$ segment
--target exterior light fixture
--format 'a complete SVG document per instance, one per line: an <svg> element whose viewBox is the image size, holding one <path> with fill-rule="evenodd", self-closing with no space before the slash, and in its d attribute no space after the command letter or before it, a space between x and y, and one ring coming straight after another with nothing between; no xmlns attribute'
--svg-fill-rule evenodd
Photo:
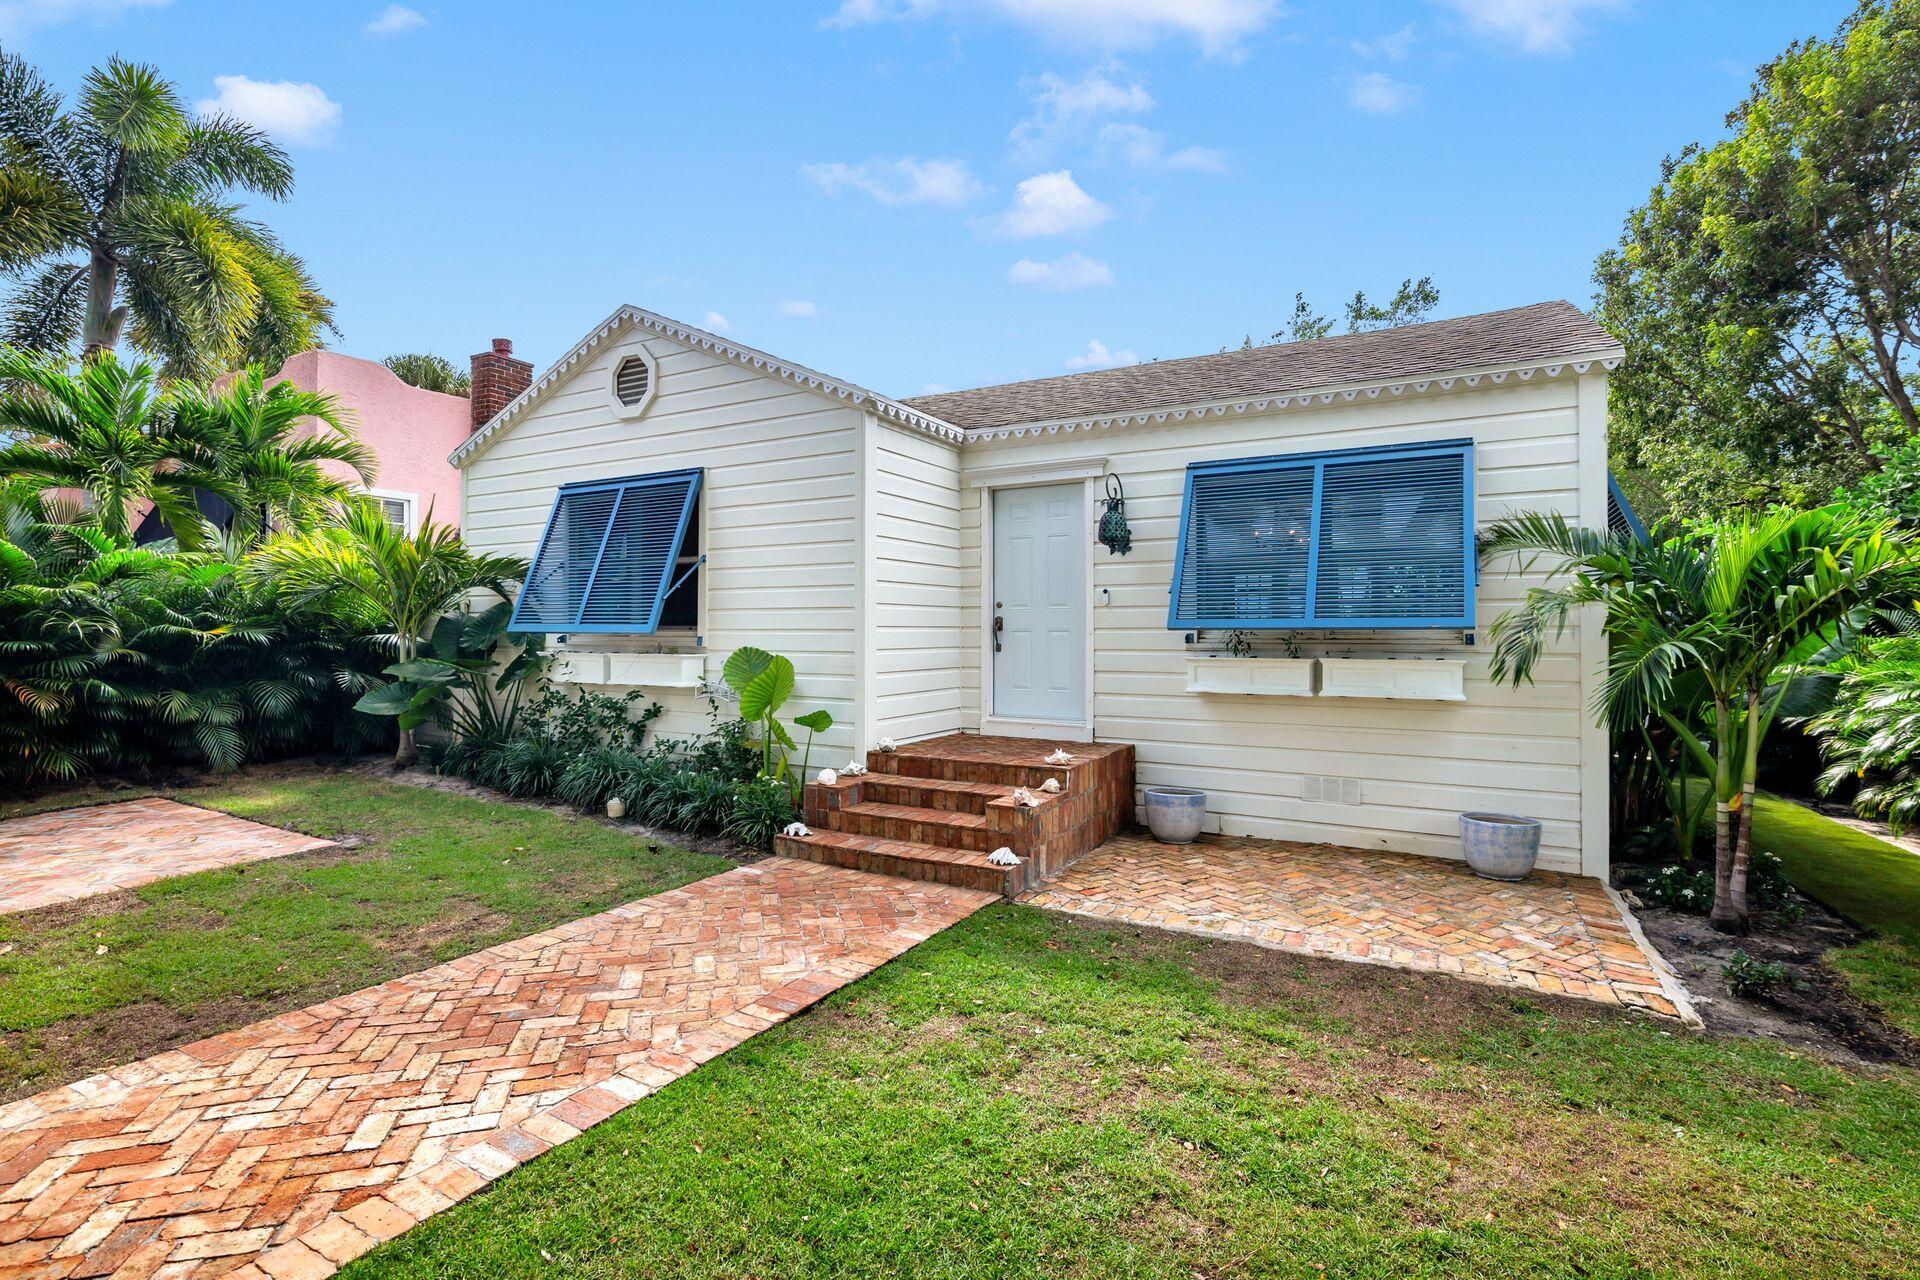
<svg viewBox="0 0 1920 1280"><path fill-rule="evenodd" d="M1131 533L1124 512L1124 495L1122 485L1118 475L1110 474L1106 478L1107 493L1104 511L1098 523L1097 540L1113 554L1125 555L1131 550Z"/></svg>

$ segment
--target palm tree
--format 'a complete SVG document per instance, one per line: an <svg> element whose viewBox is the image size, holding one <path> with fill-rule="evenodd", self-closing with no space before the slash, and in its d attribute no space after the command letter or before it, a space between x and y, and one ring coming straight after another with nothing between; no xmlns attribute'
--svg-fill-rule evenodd
<svg viewBox="0 0 1920 1280"><path fill-rule="evenodd" d="M353 493L352 483L324 467L327 462L350 468L364 486L375 478L373 454L353 434L345 413L332 395L303 390L286 381L265 387L263 371L257 364L241 371L217 389L180 385L171 398L175 434L194 443L189 463L235 509L231 533L242 548L252 547L273 528L301 528L338 509Z"/></svg>
<svg viewBox="0 0 1920 1280"><path fill-rule="evenodd" d="M71 112L41 76L16 55L0 54L0 268L17 280L0 323L0 340L41 351L74 351L91 361L123 339L161 360L170 376L207 375L255 361L277 367L290 354L314 346L331 323L332 303L319 292L302 262L226 197L234 190L282 200L292 189L292 168L285 153L261 132L228 116L190 117L177 92L154 68L113 59L89 72Z"/></svg>
<svg viewBox="0 0 1920 1280"><path fill-rule="evenodd" d="M101 530L116 543L130 543L134 510L143 500L152 504L185 548L198 549L211 537L195 501L199 489L221 490L217 477L187 459L207 456L212 441L182 435L153 368L147 364L123 365L110 353L71 372L64 357L46 357L0 347L0 477L29 479L38 489L71 488L85 493Z"/></svg>
<svg viewBox="0 0 1920 1280"><path fill-rule="evenodd" d="M1516 556L1524 573L1545 559L1555 577L1551 585L1529 589L1524 603L1500 616L1492 629L1494 679L1528 680L1550 636L1561 634L1576 609L1600 605L1611 650L1595 712L1615 725L1633 725L1655 716L1673 730L1696 768L1710 779L1716 806L1716 888L1711 923L1725 933L1748 928L1746 883L1759 748L1795 681L1791 663L1842 635L1856 612L1911 600L1920 589L1920 546L1885 520L1839 505L1803 512L1785 512L1639 540L1576 527L1558 515L1520 514L1496 522L1481 539L1484 554ZM1697 703L1684 692L1690 685L1700 691Z"/></svg>
<svg viewBox="0 0 1920 1280"><path fill-rule="evenodd" d="M352 620L387 632L398 663L414 662L434 623L475 590L489 590L506 600L509 586L523 580L529 566L519 558L473 553L451 527L431 522L431 512L413 536L395 529L371 502L354 502L339 525L273 538L248 561L252 572L279 585L303 602L333 609ZM410 765L417 757L413 730L403 719L395 766Z"/></svg>
<svg viewBox="0 0 1920 1280"><path fill-rule="evenodd" d="M405 383L418 388L458 396L471 395L471 373L458 370L446 359L437 355L421 353L403 353L387 357L382 363Z"/></svg>

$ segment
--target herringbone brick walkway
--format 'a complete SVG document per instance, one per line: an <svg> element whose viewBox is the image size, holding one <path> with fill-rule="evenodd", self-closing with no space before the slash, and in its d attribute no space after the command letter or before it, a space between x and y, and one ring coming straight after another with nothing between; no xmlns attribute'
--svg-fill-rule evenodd
<svg viewBox="0 0 1920 1280"><path fill-rule="evenodd" d="M231 1276L244 1280L313 1280L756 1034L997 899L996 895L776 858L730 872L0 1108L0 1278Z"/></svg>
<svg viewBox="0 0 1920 1280"><path fill-rule="evenodd" d="M1425 971L1642 1009L1698 1024L1679 981L1639 935L1621 903L1597 879L1537 871L1519 884L1484 880L1449 860L1279 841L1216 837L1188 846L1161 844L1148 836L1116 837L1018 901L1080 915L1255 942L1276 949Z"/></svg>
<svg viewBox="0 0 1920 1280"><path fill-rule="evenodd" d="M332 847L332 842L156 797L55 811L0 821L0 914L19 912L145 884L166 877Z"/></svg>

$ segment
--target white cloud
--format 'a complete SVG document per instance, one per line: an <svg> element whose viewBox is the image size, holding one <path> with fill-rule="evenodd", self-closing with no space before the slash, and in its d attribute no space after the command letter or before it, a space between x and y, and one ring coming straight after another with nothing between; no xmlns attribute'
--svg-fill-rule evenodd
<svg viewBox="0 0 1920 1280"><path fill-rule="evenodd" d="M727 317L715 310L710 310L705 313L703 324L706 329L715 333L724 333L730 331L732 327Z"/></svg>
<svg viewBox="0 0 1920 1280"><path fill-rule="evenodd" d="M1417 103L1420 94L1416 87L1380 72L1369 72L1356 77L1350 85L1349 98L1352 105L1363 111L1374 114L1395 114L1409 108Z"/></svg>
<svg viewBox="0 0 1920 1280"><path fill-rule="evenodd" d="M1571 49L1573 38L1582 30L1584 16L1616 12L1624 8L1628 0L1438 0L1482 34L1513 42L1527 53L1565 53Z"/></svg>
<svg viewBox="0 0 1920 1280"><path fill-rule="evenodd" d="M1086 351L1065 361L1066 368L1080 370L1109 368L1140 363L1140 358L1137 352L1127 349L1113 350L1097 339L1089 340Z"/></svg>
<svg viewBox="0 0 1920 1280"><path fill-rule="evenodd" d="M1059 292L1065 292L1112 285L1113 275L1108 263L1073 252L1047 262L1024 258L1014 263L1007 272L1008 283Z"/></svg>
<svg viewBox="0 0 1920 1280"><path fill-rule="evenodd" d="M1165 134L1133 123L1112 122L1102 128L1098 137L1102 154L1121 160L1132 167L1145 170L1187 170L1205 172L1223 172L1226 167L1226 154L1218 149L1194 146L1168 151Z"/></svg>
<svg viewBox="0 0 1920 1280"><path fill-rule="evenodd" d="M950 207L966 203L984 190L962 159L921 160L914 156L893 160L875 159L852 165L840 162L807 164L802 171L824 191L835 196L849 190L863 193L883 205L931 204Z"/></svg>
<svg viewBox="0 0 1920 1280"><path fill-rule="evenodd" d="M1052 72L1043 73L1029 85L1029 95L1034 104L1032 116L1016 124L1009 137L1018 158L1028 161L1040 160L1052 154L1060 145L1084 137L1099 119L1118 115L1143 113L1154 107L1154 100L1143 84L1116 80L1101 70L1090 70L1074 81Z"/></svg>
<svg viewBox="0 0 1920 1280"><path fill-rule="evenodd" d="M200 115L221 114L238 118L291 145L323 146L332 139L342 116L341 107L312 83L257 81L243 75L215 76L216 97L195 104Z"/></svg>
<svg viewBox="0 0 1920 1280"><path fill-rule="evenodd" d="M427 18L418 11L403 5L395 4L387 7L366 24L363 29L367 34L384 37L398 35L427 25Z"/></svg>
<svg viewBox="0 0 1920 1280"><path fill-rule="evenodd" d="M131 9L159 7L169 4L172 0L0 0L0 38L15 39L32 30L83 19L102 20L114 18Z"/></svg>
<svg viewBox="0 0 1920 1280"><path fill-rule="evenodd" d="M810 300L794 299L782 301L779 305L779 311L785 316L797 318L813 318L819 315L819 306Z"/></svg>
<svg viewBox="0 0 1920 1280"><path fill-rule="evenodd" d="M991 229L1006 238L1020 239L1088 230L1111 217L1111 210L1080 187L1067 169L1031 176L1018 184L1011 206L991 223Z"/></svg>
<svg viewBox="0 0 1920 1280"><path fill-rule="evenodd" d="M1191 38L1207 53L1234 53L1241 41L1261 30L1284 9L1279 0L844 0L823 25L846 28L876 22L926 19L942 12L1004 18L1066 43L1104 48L1143 47L1169 35Z"/></svg>
<svg viewBox="0 0 1920 1280"><path fill-rule="evenodd" d="M1397 62L1402 61L1408 56L1415 37L1415 24L1410 22L1397 30L1368 41L1353 40L1349 46L1355 54L1364 58Z"/></svg>

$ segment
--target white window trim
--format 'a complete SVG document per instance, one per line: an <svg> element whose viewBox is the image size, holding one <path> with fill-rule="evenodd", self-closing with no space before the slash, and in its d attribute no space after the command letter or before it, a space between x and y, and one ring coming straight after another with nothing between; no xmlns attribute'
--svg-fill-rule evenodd
<svg viewBox="0 0 1920 1280"><path fill-rule="evenodd" d="M658 392L659 378L658 362L643 345L629 350L619 352L607 373L606 396L608 406L617 417L627 420L639 419L647 410ZM619 396L617 386L619 371L630 359L638 359L647 367L648 380L645 394L637 404L629 405L623 402Z"/></svg>
<svg viewBox="0 0 1920 1280"><path fill-rule="evenodd" d="M419 501L417 493L381 488L361 488L356 491L376 499L404 502L406 508L405 533L410 537L415 535L419 528Z"/></svg>

